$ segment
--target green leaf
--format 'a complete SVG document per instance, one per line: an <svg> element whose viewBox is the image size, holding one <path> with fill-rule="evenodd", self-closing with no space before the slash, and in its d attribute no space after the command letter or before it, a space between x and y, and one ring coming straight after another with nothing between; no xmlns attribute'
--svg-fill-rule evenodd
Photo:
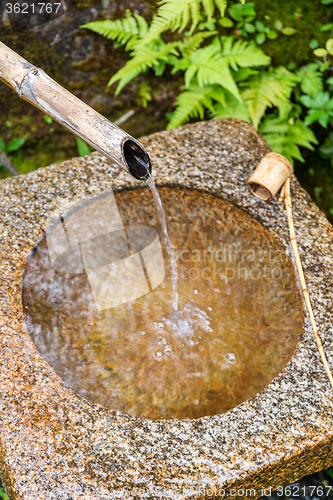
<svg viewBox="0 0 333 500"><path fill-rule="evenodd" d="M333 27L333 23L330 23L323 25L320 27L320 31L325 32L330 31Z"/></svg>
<svg viewBox="0 0 333 500"><path fill-rule="evenodd" d="M315 106L315 101L309 96L305 95L300 97L300 101L307 107L310 108L314 106Z"/></svg>
<svg viewBox="0 0 333 500"><path fill-rule="evenodd" d="M48 115L44 115L44 121L49 124L52 124L53 123L53 119L49 116Z"/></svg>
<svg viewBox="0 0 333 500"><path fill-rule="evenodd" d="M315 63L311 63L307 65L300 68L296 74L300 81L301 90L306 94L313 96L322 91L323 89L322 73L319 70L319 65Z"/></svg>
<svg viewBox="0 0 333 500"><path fill-rule="evenodd" d="M80 156L85 156L89 154L93 151L93 148L90 146L80 138L76 137L77 149Z"/></svg>
<svg viewBox="0 0 333 500"><path fill-rule="evenodd" d="M5 152L6 154L7 149L5 143L1 138L0 140L0 148L4 154Z"/></svg>
<svg viewBox="0 0 333 500"><path fill-rule="evenodd" d="M278 33L274 30L268 30L266 33L267 37L272 40L273 40L277 39L278 35Z"/></svg>
<svg viewBox="0 0 333 500"><path fill-rule="evenodd" d="M317 121L317 122L325 128L327 128L327 127L329 120L329 115L324 112L326 111L318 110L310 111L309 114L305 117L304 124L306 125L310 125Z"/></svg>
<svg viewBox="0 0 333 500"><path fill-rule="evenodd" d="M283 25L281 21L280 20L276 20L274 23L274 26L276 30L281 31L283 29Z"/></svg>
<svg viewBox="0 0 333 500"><path fill-rule="evenodd" d="M313 52L315 56L319 57L323 57L327 55L327 53L326 49L322 48L318 48L313 51Z"/></svg>
<svg viewBox="0 0 333 500"><path fill-rule="evenodd" d="M331 100L329 92L320 92L313 97L306 95L301 96L300 100L306 107L310 108L304 122L306 125L310 125L316 121L326 129L328 124L332 121L333 115L333 101Z"/></svg>
<svg viewBox="0 0 333 500"><path fill-rule="evenodd" d="M309 44L309 47L313 50L314 50L319 47L319 43L317 39L312 39Z"/></svg>
<svg viewBox="0 0 333 500"><path fill-rule="evenodd" d="M7 146L7 152L14 152L18 150L23 146L26 141L24 138L16 138L12 140L11 140Z"/></svg>
<svg viewBox="0 0 333 500"><path fill-rule="evenodd" d="M302 96L300 97L300 101L306 106L310 108L316 108L321 109L332 110L333 108L333 101L331 100L329 92L320 92L313 97L307 96Z"/></svg>
<svg viewBox="0 0 333 500"><path fill-rule="evenodd" d="M327 52L331 55L333 55L333 38L331 38L326 41L325 45Z"/></svg>
<svg viewBox="0 0 333 500"><path fill-rule="evenodd" d="M333 89L333 77L331 77L326 80L326 84L328 84L331 88L332 91Z"/></svg>
<svg viewBox="0 0 333 500"><path fill-rule="evenodd" d="M265 27L263 23L259 21L256 21L255 24L255 26L258 32L264 32L266 28Z"/></svg>
<svg viewBox="0 0 333 500"><path fill-rule="evenodd" d="M230 18L224 17L218 21L221 26L226 28L230 28L235 25L234 24L233 22Z"/></svg>
<svg viewBox="0 0 333 500"><path fill-rule="evenodd" d="M7 498L4 488L0 488L0 496L2 500L7 500Z"/></svg>
<svg viewBox="0 0 333 500"><path fill-rule="evenodd" d="M247 33L253 33L257 30L256 29L254 25L250 23L245 23L244 28L245 29Z"/></svg>
<svg viewBox="0 0 333 500"><path fill-rule="evenodd" d="M333 156L333 133L331 132L319 149L319 152L322 157L326 159L331 159Z"/></svg>
<svg viewBox="0 0 333 500"><path fill-rule="evenodd" d="M251 3L243 4L237 3L230 6L228 10L229 15L237 22L250 22L255 18L256 14L254 7L255 4L253 2Z"/></svg>
<svg viewBox="0 0 333 500"><path fill-rule="evenodd" d="M321 3L324 5L329 5L333 3L333 0L321 0Z"/></svg>
<svg viewBox="0 0 333 500"><path fill-rule="evenodd" d="M291 27L286 27L281 30L284 35L289 36L290 36L294 35L297 31L297 30Z"/></svg>
<svg viewBox="0 0 333 500"><path fill-rule="evenodd" d="M257 44L261 45L262 44L266 41L266 35L264 33L261 33L257 34L255 39L257 43Z"/></svg>
<svg viewBox="0 0 333 500"><path fill-rule="evenodd" d="M323 74L330 66L330 61L326 61L326 62L321 63L320 68L320 70Z"/></svg>

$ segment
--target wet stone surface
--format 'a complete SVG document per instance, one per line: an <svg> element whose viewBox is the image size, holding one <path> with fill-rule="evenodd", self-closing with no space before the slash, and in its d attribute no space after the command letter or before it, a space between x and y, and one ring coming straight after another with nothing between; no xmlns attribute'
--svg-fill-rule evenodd
<svg viewBox="0 0 333 500"><path fill-rule="evenodd" d="M262 389L278 374L291 358L303 326L302 302L296 285L293 266L283 250L264 227L235 206L204 193L176 188L160 188L160 194L167 219L168 231L177 256L179 305L175 312L172 307L172 291L170 271L162 284L149 293L135 300L101 311L97 309L87 274L64 274L52 267L45 239L34 252L28 264L24 281L23 304L28 330L41 355L54 369L66 384L88 400L136 417L157 418L195 418L222 413L253 396ZM150 226L160 230L156 208L151 193L146 189L118 192L116 200L125 228L129 226ZM164 248L166 267L170 268Z"/></svg>
<svg viewBox="0 0 333 500"><path fill-rule="evenodd" d="M261 496L262 488L277 488L332 465L333 417L332 391L319 358L308 318L304 316L302 332L293 355L283 370L255 396L224 413L199 418L160 420L134 417L93 403L70 389L43 358L31 339L25 322L22 298L23 281L31 252L43 239L50 215L57 209L64 212L84 196L140 186L138 182L95 152L87 157L75 159L18 177L2 181L0 185L1 212L0 223L1 250L0 289L0 407L1 417L0 440L0 473L10 499L31 500L95 499L178 498L212 497L211 491L222 491L223 498L235 498L234 489L254 488L256 498ZM195 124L143 138L142 142L151 156L156 185L197 189L237 206L267 230L286 255L290 255L288 229L284 206L275 199L267 204L252 197L246 187L246 181L269 148L249 124L235 120L215 120ZM294 177L291 186L296 233L307 283L328 362L333 366L333 260L332 255L333 229ZM284 318L281 314L278 323L282 335Z"/></svg>

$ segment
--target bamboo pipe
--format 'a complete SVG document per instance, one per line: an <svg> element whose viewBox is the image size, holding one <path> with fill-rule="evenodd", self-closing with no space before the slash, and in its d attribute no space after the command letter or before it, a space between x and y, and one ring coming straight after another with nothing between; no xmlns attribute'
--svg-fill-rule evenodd
<svg viewBox="0 0 333 500"><path fill-rule="evenodd" d="M293 220L292 207L290 188L290 180L293 172L293 168L289 161L282 155L275 153L268 153L263 157L258 166L248 181L248 188L253 195L264 201L270 201L277 192L282 187L279 199L281 202L284 198L286 210L291 244L301 285L303 295L313 330L318 350L327 375L331 385L333 388L333 377L329 367L318 331L305 279L302 265L298 250Z"/></svg>
<svg viewBox="0 0 333 500"><path fill-rule="evenodd" d="M21 98L29 102L38 108L113 161L128 171L137 179L147 179L151 173L151 165L148 153L138 141L108 120L65 89L48 76L44 71L36 67L24 59L0 41L0 79L18 93Z"/></svg>

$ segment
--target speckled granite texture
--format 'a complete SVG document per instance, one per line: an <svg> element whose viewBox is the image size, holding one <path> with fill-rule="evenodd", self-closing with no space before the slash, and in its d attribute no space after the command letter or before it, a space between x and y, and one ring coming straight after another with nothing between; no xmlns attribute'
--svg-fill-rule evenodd
<svg viewBox="0 0 333 500"><path fill-rule="evenodd" d="M10 500L64 500L160 498L184 499L222 496L228 498L259 497L266 493L261 488L276 488L332 464L333 422L333 394L316 348L309 321L305 319L304 329L293 358L279 376L261 393L225 414L193 420L156 421L132 418L91 404L64 386L59 378L41 358L25 330L22 317L22 278L29 253L42 237L48 215L58 205L63 205L86 194L102 192L106 188L120 189L140 184L94 152L87 157L75 159L22 176L2 181L0 185L1 215L0 359L1 475ZM284 206L275 199L268 204L255 199L246 189L246 181L269 147L249 124L235 120L216 120L182 127L172 131L155 134L141 140L152 157L154 175L158 185L170 184L201 189L227 200L241 207L275 234L283 247L288 248L288 230ZM317 322L330 365L333 366L333 228L293 177L292 190L295 224L301 256Z"/></svg>

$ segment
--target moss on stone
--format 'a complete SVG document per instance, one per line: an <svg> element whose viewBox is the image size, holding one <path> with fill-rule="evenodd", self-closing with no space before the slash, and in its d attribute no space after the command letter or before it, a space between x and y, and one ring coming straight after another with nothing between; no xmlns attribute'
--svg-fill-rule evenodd
<svg viewBox="0 0 333 500"><path fill-rule="evenodd" d="M291 36L280 35L276 40L268 40L263 46L266 53L272 58L272 62L274 66L283 65L287 66L291 61L298 66L307 63L315 58L308 43L313 39L317 39L323 46L328 34L320 31L320 26L325 23L331 22L333 12L330 6L322 5L320 0L298 0L297 2L288 0L273 1L269 0L260 0L255 3L255 9L258 14L257 19L263 22L264 24L273 28L274 22L279 19L285 27L291 27L296 29L296 34ZM265 19L265 16L270 16L269 20Z"/></svg>

